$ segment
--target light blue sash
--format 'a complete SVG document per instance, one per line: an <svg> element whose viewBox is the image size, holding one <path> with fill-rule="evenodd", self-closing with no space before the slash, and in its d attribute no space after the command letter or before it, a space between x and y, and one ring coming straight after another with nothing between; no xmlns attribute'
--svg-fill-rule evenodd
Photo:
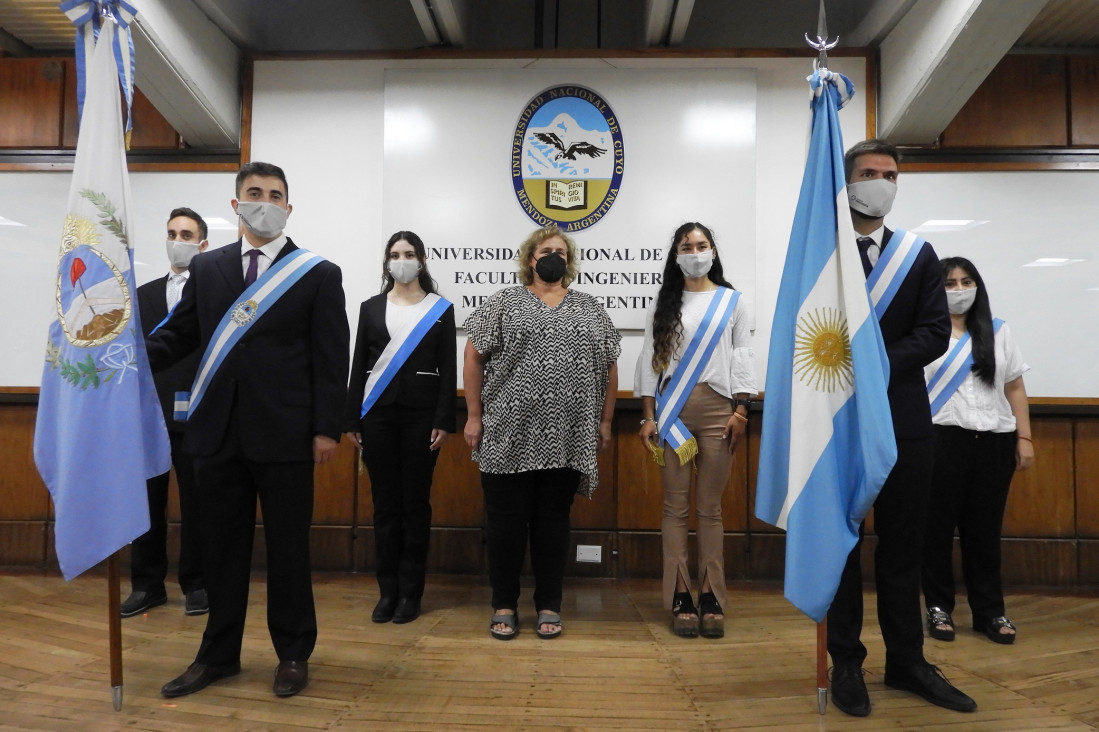
<svg viewBox="0 0 1099 732"><path fill-rule="evenodd" d="M958 341L942 362L927 384L927 389L931 405L931 415L937 414L961 385L972 369L973 361L971 336L967 331ZM993 323L994 334L999 331L1004 321L994 318Z"/></svg>
<svg viewBox="0 0 1099 732"><path fill-rule="evenodd" d="M667 441L679 457L680 464L685 466L698 452L697 442L678 417L682 409L706 366L726 327L741 294L729 288L721 287L715 292L699 327L693 337L669 382L662 391L656 395L656 416L659 427L657 445L650 445L654 459L660 465L664 464L663 442Z"/></svg>
<svg viewBox="0 0 1099 732"><path fill-rule="evenodd" d="M318 264L325 261L323 257L303 249L296 249L275 263L249 287L241 295L238 304L228 310L219 323L204 353L190 392L176 392L175 397L175 421L186 421L189 414L193 413L201 402L211 381L230 351L240 340L251 326L269 310L271 306L309 271Z"/></svg>
<svg viewBox="0 0 1099 732"><path fill-rule="evenodd" d="M412 317L402 330L393 336L379 357L366 381L360 418L365 416L388 386L399 370L430 329L440 317L452 304L437 294L428 293L415 307Z"/></svg>
<svg viewBox="0 0 1099 732"><path fill-rule="evenodd" d="M890 241L891 245L883 249L881 256L867 279L866 285L876 314L880 321L912 267L925 242L924 239L913 233L898 229L894 233Z"/></svg>
<svg viewBox="0 0 1099 732"><path fill-rule="evenodd" d="M149 336L156 332L166 323L167 323L177 306L178 308L179 301L170 309L165 317L150 331Z"/></svg>

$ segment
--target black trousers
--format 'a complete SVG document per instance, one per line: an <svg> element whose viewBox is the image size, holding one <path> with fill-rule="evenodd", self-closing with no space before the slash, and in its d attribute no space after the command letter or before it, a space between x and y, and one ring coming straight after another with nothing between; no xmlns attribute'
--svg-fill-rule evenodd
<svg viewBox="0 0 1099 732"><path fill-rule="evenodd" d="M535 581L533 598L536 609L560 612L563 592L563 580L570 539L570 511L581 477L580 472L567 468L558 468L507 474L481 473L485 507L489 573L493 608L518 610L520 580L529 538L531 564Z"/></svg>
<svg viewBox="0 0 1099 732"><path fill-rule="evenodd" d="M875 573L878 619L886 649L886 667L912 665L923 661L923 636L920 600L920 573L925 521L934 461L934 440L930 438L916 440L898 439L898 460L874 504L874 526L878 541L875 553ZM861 666L867 654L866 648L860 639L863 617L863 592L860 553L862 536L848 557L837 593L828 612L828 648L834 666Z"/></svg>
<svg viewBox="0 0 1099 732"><path fill-rule="evenodd" d="M249 460L242 454L236 429L231 428L221 449L212 456L194 458L196 479L200 494L200 528L210 610L196 662L218 666L239 662L247 609L257 498L262 512L267 561L267 623L273 645L280 661L304 661L309 659L316 641L317 629L311 579L309 540L313 506L313 462L307 461L269 463Z"/></svg>
<svg viewBox="0 0 1099 732"><path fill-rule="evenodd" d="M131 543L130 573L132 590L156 594L164 592L168 568L166 511L168 501L170 472L147 480L147 491L150 514L150 530ZM181 589L184 594L204 587L198 524L198 495L195 483L192 459L182 448L183 434L170 432L172 464L176 473L179 496L181 520L181 532L178 578Z"/></svg>
<svg viewBox="0 0 1099 732"><path fill-rule="evenodd" d="M1016 433L979 432L952 426L935 426L935 469L927 522L922 572L924 596L927 607L940 607L952 613L955 606L955 586L952 562L954 532L957 527L960 542L963 574L974 621L981 622L1005 615L1001 575L1001 541L1002 523L1011 481L1015 470Z"/></svg>
<svg viewBox="0 0 1099 732"><path fill-rule="evenodd" d="M374 511L374 527L378 582L381 596L420 600L424 590L432 511L430 503L430 493L438 452L429 449L434 410L416 410L394 405L375 406L360 422L363 445L363 460L369 474Z"/></svg>

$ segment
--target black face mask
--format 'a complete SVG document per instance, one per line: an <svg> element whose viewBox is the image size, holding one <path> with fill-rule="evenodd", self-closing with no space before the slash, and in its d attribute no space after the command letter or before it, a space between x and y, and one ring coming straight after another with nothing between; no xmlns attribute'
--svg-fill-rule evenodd
<svg viewBox="0 0 1099 732"><path fill-rule="evenodd" d="M540 259L536 261L535 269L539 277L546 283L555 283L561 280L564 276L567 269L567 265L566 260L558 253L554 252L544 256Z"/></svg>

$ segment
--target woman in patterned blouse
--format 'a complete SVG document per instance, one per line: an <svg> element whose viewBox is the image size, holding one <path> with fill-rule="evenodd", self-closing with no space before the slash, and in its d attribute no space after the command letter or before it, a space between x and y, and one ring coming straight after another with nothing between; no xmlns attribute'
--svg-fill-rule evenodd
<svg viewBox="0 0 1099 732"><path fill-rule="evenodd" d="M590 496L597 484L597 452L610 444L612 419L617 387L617 358L620 353L620 336L602 306L593 297L567 288L578 272L576 244L554 225L534 232L518 249L520 285L498 291L469 316L464 325L468 333L463 372L468 415L464 435L481 470L487 521L486 530L493 614L489 630L496 639L509 640L517 634L520 576L528 539L535 582L536 634L545 639L562 634L561 609L563 577L569 542L569 512L576 492Z"/></svg>

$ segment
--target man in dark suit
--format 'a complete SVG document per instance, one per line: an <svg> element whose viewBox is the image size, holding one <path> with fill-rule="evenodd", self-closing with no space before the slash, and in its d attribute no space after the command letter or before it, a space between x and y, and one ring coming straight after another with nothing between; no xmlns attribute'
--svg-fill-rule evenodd
<svg viewBox="0 0 1099 732"><path fill-rule="evenodd" d="M251 564L257 497L263 514L268 580L267 625L279 660L273 685L276 696L292 696L305 688L317 631L309 556L314 464L328 462L336 451L341 432L349 356L349 333L340 267L299 248L282 233L291 208L285 174L278 166L256 162L243 165L236 178L236 198L231 202L245 229L241 241L195 257L182 299L171 318L146 342L153 370L163 369L198 347L205 353L192 394L184 444L193 457L200 498L200 526L210 612L198 655L187 671L161 688L163 696L176 697L196 692L214 681L239 673Z"/></svg>
<svg viewBox="0 0 1099 732"><path fill-rule="evenodd" d="M915 242L919 252L879 322L890 368L888 393L897 445L898 460L874 503L874 525L877 538L875 569L879 623L886 648L885 685L909 691L932 703L959 711L975 711L975 702L953 686L924 658L920 592L920 568L924 527L934 459L932 421L922 368L947 350L951 328L938 257L928 243ZM867 276L889 247L901 247L901 237L884 227L884 217L890 210L897 185L898 155L895 147L882 140L867 140L854 145L845 155L845 169L853 223ZM871 703L861 674L867 650L860 640L863 612L860 540L848 558L839 587L828 614L828 649L833 661L832 702L848 715L867 716Z"/></svg>
<svg viewBox="0 0 1099 732"><path fill-rule="evenodd" d="M185 598L185 614L199 615L208 612L208 602L204 584L197 521L197 495L191 458L182 448L184 424L173 419L175 392L188 390L192 384L201 353L197 349L173 366L156 374L154 380L170 437L173 467L176 473L180 506L180 548L178 579ZM166 247L170 263L169 274L138 287L137 294L143 338L147 338L179 301L188 276L190 260L208 247L206 222L190 208L177 208L171 212L167 225ZM167 531L166 512L170 473L166 472L146 481L150 514L150 530L131 544L131 594L120 604L121 617L132 617L167 602L165 583L168 565L166 545Z"/></svg>

